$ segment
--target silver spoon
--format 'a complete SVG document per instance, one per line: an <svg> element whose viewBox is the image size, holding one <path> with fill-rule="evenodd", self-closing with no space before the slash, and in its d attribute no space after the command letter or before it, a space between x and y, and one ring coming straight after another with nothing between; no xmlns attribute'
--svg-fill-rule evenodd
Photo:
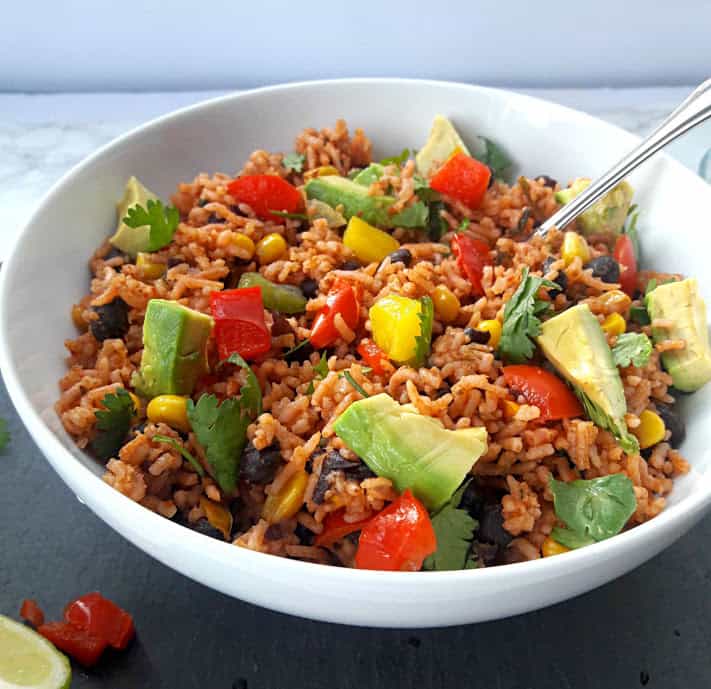
<svg viewBox="0 0 711 689"><path fill-rule="evenodd" d="M618 184L624 178L647 159L669 143L690 129L711 117L711 79L707 79L699 86L643 141L604 174L593 182L584 190L539 226L534 234L544 236L554 227L562 229Z"/></svg>

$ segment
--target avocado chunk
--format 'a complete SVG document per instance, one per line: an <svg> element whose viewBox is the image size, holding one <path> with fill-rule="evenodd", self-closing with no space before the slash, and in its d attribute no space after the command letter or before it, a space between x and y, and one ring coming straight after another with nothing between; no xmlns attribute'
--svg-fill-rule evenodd
<svg viewBox="0 0 711 689"><path fill-rule="evenodd" d="M333 229L341 227L347 224L346 219L337 211L327 204L316 199L312 199L307 202L307 212L311 220L320 219L325 219L329 227Z"/></svg>
<svg viewBox="0 0 711 689"><path fill-rule="evenodd" d="M419 201L392 215L388 210L395 202L395 198L389 195L371 196L368 192L368 187L343 177L335 176L313 178L305 186L307 198L320 200L337 210L348 220L355 215L372 225L386 229L397 227L412 228L424 227L428 219L428 206Z"/></svg>
<svg viewBox="0 0 711 689"><path fill-rule="evenodd" d="M626 181L622 181L602 198L580 215L577 220L577 225L582 234L587 236L594 235L602 235L612 239L620 235L625 224L633 195L633 187ZM555 193L555 200L561 204L565 205L590 185L591 180L587 178L577 178L571 186Z"/></svg>
<svg viewBox="0 0 711 689"><path fill-rule="evenodd" d="M206 352L206 345L213 326L213 318L172 301L153 299L148 304L143 327L143 350L140 368L134 375L131 382L142 397L152 398L162 394L188 395L192 393L196 380L208 370Z"/></svg>
<svg viewBox="0 0 711 689"><path fill-rule="evenodd" d="M115 233L109 240L112 245L134 258L140 252L149 251L150 226L146 225L136 228L130 227L123 222L129 209L138 205L145 207L149 200L155 201L159 198L141 183L136 177L132 175L127 182L122 199L117 203L117 227Z"/></svg>
<svg viewBox="0 0 711 689"><path fill-rule="evenodd" d="M434 164L445 162L458 148L467 155L471 155L460 136L449 119L438 113L433 121L429 137L425 145L417 154L415 158L417 170L423 176L428 176Z"/></svg>
<svg viewBox="0 0 711 689"><path fill-rule="evenodd" d="M377 475L391 479L399 493L408 488L432 511L436 511L449 501L475 463L487 451L487 432L483 427L447 430L437 419L419 414L411 404L401 405L384 392L351 404L333 425L336 433Z"/></svg>
<svg viewBox="0 0 711 689"><path fill-rule="evenodd" d="M655 342L670 339L681 339L685 341L685 349L662 352L661 358L664 367L672 377L674 387L686 392L697 391L711 379L711 352L709 343L705 302L699 293L696 279L685 280L663 284L652 290L646 297L646 305L650 318L667 320L674 324L671 328L652 328L652 335Z"/></svg>
<svg viewBox="0 0 711 689"><path fill-rule="evenodd" d="M368 187L375 182L380 179L384 172L384 166L378 163L373 163L362 170L353 178L353 182Z"/></svg>
<svg viewBox="0 0 711 689"><path fill-rule="evenodd" d="M595 424L612 433L626 453L635 454L640 450L637 441L628 430L624 419L627 409L622 382L604 333L599 323L586 304L579 304L568 309L544 322L537 341L547 358L572 385L581 400L588 416Z"/></svg>

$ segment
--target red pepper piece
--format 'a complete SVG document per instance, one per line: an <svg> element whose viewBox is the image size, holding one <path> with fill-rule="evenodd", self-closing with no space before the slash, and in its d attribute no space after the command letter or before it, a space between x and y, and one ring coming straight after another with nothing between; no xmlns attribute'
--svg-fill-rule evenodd
<svg viewBox="0 0 711 689"><path fill-rule="evenodd" d="M96 636L67 622L51 622L38 627L37 632L46 638L60 650L66 653L86 667L90 667L96 664L107 645L107 641Z"/></svg>
<svg viewBox="0 0 711 689"><path fill-rule="evenodd" d="M357 350L367 365L371 367L373 371L376 375L382 375L392 370L392 366L384 352L370 339L364 338L358 345Z"/></svg>
<svg viewBox="0 0 711 689"><path fill-rule="evenodd" d="M125 649L135 634L132 616L113 602L97 592L91 592L69 603L64 610L64 617L67 622L84 631L107 642L111 646L120 650Z"/></svg>
<svg viewBox="0 0 711 689"><path fill-rule="evenodd" d="M211 312L215 320L214 333L220 359L224 360L231 354L236 352L246 359L254 358L268 351L271 347L271 335L265 321L261 290L259 286L210 293Z"/></svg>
<svg viewBox="0 0 711 689"><path fill-rule="evenodd" d="M614 249L613 256L622 268L619 281L624 292L632 297L636 291L638 278L637 262L635 256L634 245L629 235L620 235L617 240Z"/></svg>
<svg viewBox="0 0 711 689"><path fill-rule="evenodd" d="M337 279L327 296L325 305L318 313L313 323L310 338L311 345L316 349L321 349L333 343L339 336L339 332L335 325L335 316L340 313L348 328L355 329L358 324L360 312L360 296L358 288L345 279Z"/></svg>
<svg viewBox="0 0 711 689"><path fill-rule="evenodd" d="M425 558L437 550L437 539L428 512L420 501L416 499L408 489L396 500L374 517L362 529L355 561L356 568L363 569L394 571L420 571Z"/></svg>
<svg viewBox="0 0 711 689"><path fill-rule="evenodd" d="M280 217L273 214L269 211L277 211L295 213L302 210L304 203L302 195L295 187L276 175L260 174L243 176L234 180L227 185L228 192L240 202L248 204L260 219L280 221Z"/></svg>
<svg viewBox="0 0 711 689"><path fill-rule="evenodd" d="M470 208L475 209L479 207L488 187L491 175L490 167L459 151L451 156L431 179L430 184L431 188L461 202Z"/></svg>
<svg viewBox="0 0 711 689"><path fill-rule="evenodd" d="M24 599L21 606L20 613L20 617L36 628L44 624L44 613L35 600L31 599Z"/></svg>
<svg viewBox="0 0 711 689"><path fill-rule="evenodd" d="M485 266L494 265L489 246L483 241L458 232L453 236L451 242L452 249L457 259L457 264L460 270L468 279L472 286L472 293L476 296L484 296L484 291L481 282Z"/></svg>
<svg viewBox="0 0 711 689"><path fill-rule="evenodd" d="M316 538L314 542L315 546L327 547L351 533L361 530L364 526L370 522L371 518L366 519L354 522L346 522L344 519L345 510L341 509L329 514L324 521L324 530Z"/></svg>
<svg viewBox="0 0 711 689"><path fill-rule="evenodd" d="M504 379L508 387L525 398L528 403L541 409L540 420L545 421L583 416L583 410L580 402L573 392L560 378L540 367L531 365L511 365L503 368Z"/></svg>

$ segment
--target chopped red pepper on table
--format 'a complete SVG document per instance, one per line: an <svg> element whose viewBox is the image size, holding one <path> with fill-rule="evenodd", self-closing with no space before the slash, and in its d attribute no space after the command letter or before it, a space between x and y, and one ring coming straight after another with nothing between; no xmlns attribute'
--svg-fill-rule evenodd
<svg viewBox="0 0 711 689"><path fill-rule="evenodd" d="M479 207L488 187L492 172L488 166L459 151L450 157L435 174L429 182L432 189L459 201L468 207L474 209Z"/></svg>
<svg viewBox="0 0 711 689"><path fill-rule="evenodd" d="M338 278L326 297L326 304L318 313L313 323L310 338L311 345L318 350L328 346L337 340L340 334L335 324L336 317L339 313L347 326L351 329L355 329L358 325L360 309L360 296L358 287L347 280Z"/></svg>
<svg viewBox="0 0 711 689"><path fill-rule="evenodd" d="M31 599L25 599L22 603L20 611L20 617L26 621L35 628L41 626L44 622L44 613L35 600Z"/></svg>
<svg viewBox="0 0 711 689"><path fill-rule="evenodd" d="M135 633L132 617L117 605L97 592L91 592L73 601L66 606L64 613L64 617L67 622L89 633L105 640L113 647L120 650L125 649Z"/></svg>
<svg viewBox="0 0 711 689"><path fill-rule="evenodd" d="M578 399L569 387L559 378L552 373L540 367L532 365L511 365L503 368L504 379L508 387L525 398L527 403L539 408L541 412L540 420L545 421L571 418L583 415L583 408Z"/></svg>
<svg viewBox="0 0 711 689"><path fill-rule="evenodd" d="M468 279L472 286L472 294L476 296L484 296L484 291L481 283L484 268L494 263L491 257L490 248L485 242L462 233L458 233L452 237L451 242L452 249L457 259L457 264L460 270Z"/></svg>
<svg viewBox="0 0 711 689"><path fill-rule="evenodd" d="M400 497L385 508L368 522L362 529L355 561L356 568L363 569L394 571L419 571L426 557L437 550L437 539L428 512L422 503L407 489Z"/></svg>
<svg viewBox="0 0 711 689"><path fill-rule="evenodd" d="M301 211L305 203L301 194L295 187L276 175L259 174L242 176L230 182L227 186L228 191L237 201L248 204L260 219L279 221L279 216L275 215L270 211L293 213Z"/></svg>
<svg viewBox="0 0 711 689"><path fill-rule="evenodd" d="M235 352L246 359L252 359L268 351L271 347L271 334L266 324L260 287L250 287L210 293L210 302L211 312L215 321L214 334L220 359L224 360Z"/></svg>

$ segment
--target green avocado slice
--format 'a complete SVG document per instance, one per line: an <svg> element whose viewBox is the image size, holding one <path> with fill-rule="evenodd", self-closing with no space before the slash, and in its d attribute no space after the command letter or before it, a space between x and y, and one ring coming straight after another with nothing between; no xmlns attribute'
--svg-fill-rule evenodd
<svg viewBox="0 0 711 689"><path fill-rule="evenodd" d="M670 339L681 339L685 341L685 349L665 351L661 356L664 367L672 377L674 387L689 393L698 390L711 379L711 352L709 342L705 302L699 293L697 281L693 278L661 285L649 292L646 298L646 306L651 319L669 320L673 324L672 328L652 328L652 335L655 342Z"/></svg>
<svg viewBox="0 0 711 689"><path fill-rule="evenodd" d="M419 201L394 214L388 211L395 202L395 198L387 195L379 196L371 196L368 192L368 187L346 178L333 175L311 179L304 187L308 199L316 199L338 209L347 220L356 215L372 225L386 229L397 227L412 228L424 227L428 219L428 207Z"/></svg>
<svg viewBox="0 0 711 689"><path fill-rule="evenodd" d="M127 182L122 199L117 203L117 227L115 233L109 240L112 245L134 258L140 252L149 251L150 241L150 227L147 225L135 228L125 224L123 220L127 215L129 209L139 205L146 207L148 200L157 201L158 197L140 182L136 177L132 175Z"/></svg>
<svg viewBox="0 0 711 689"><path fill-rule="evenodd" d="M131 382L141 396L149 399L162 394L190 395L197 379L207 371L206 345L213 326L213 318L173 301L154 299L148 302L143 329L143 350L140 368L134 375Z"/></svg>
<svg viewBox="0 0 711 689"><path fill-rule="evenodd" d="M627 409L622 382L604 333L599 323L586 304L579 304L568 309L543 323L537 341L546 356L556 368L574 387L590 419L597 425L611 432L618 440L622 448L629 454L635 454L640 450L636 439L628 430L624 419Z"/></svg>
<svg viewBox="0 0 711 689"><path fill-rule="evenodd" d="M428 140L421 150L417 154L415 159L418 172L423 176L427 177L435 163L444 163L457 148L467 155L471 155L460 136L449 119L438 113L434 118Z"/></svg>
<svg viewBox="0 0 711 689"><path fill-rule="evenodd" d="M436 419L419 414L412 405L401 405L384 392L351 404L333 425L336 433L377 475L391 479L399 493L408 488L431 511L436 511L449 501L475 463L487 451L487 433L485 428L447 429Z"/></svg>

